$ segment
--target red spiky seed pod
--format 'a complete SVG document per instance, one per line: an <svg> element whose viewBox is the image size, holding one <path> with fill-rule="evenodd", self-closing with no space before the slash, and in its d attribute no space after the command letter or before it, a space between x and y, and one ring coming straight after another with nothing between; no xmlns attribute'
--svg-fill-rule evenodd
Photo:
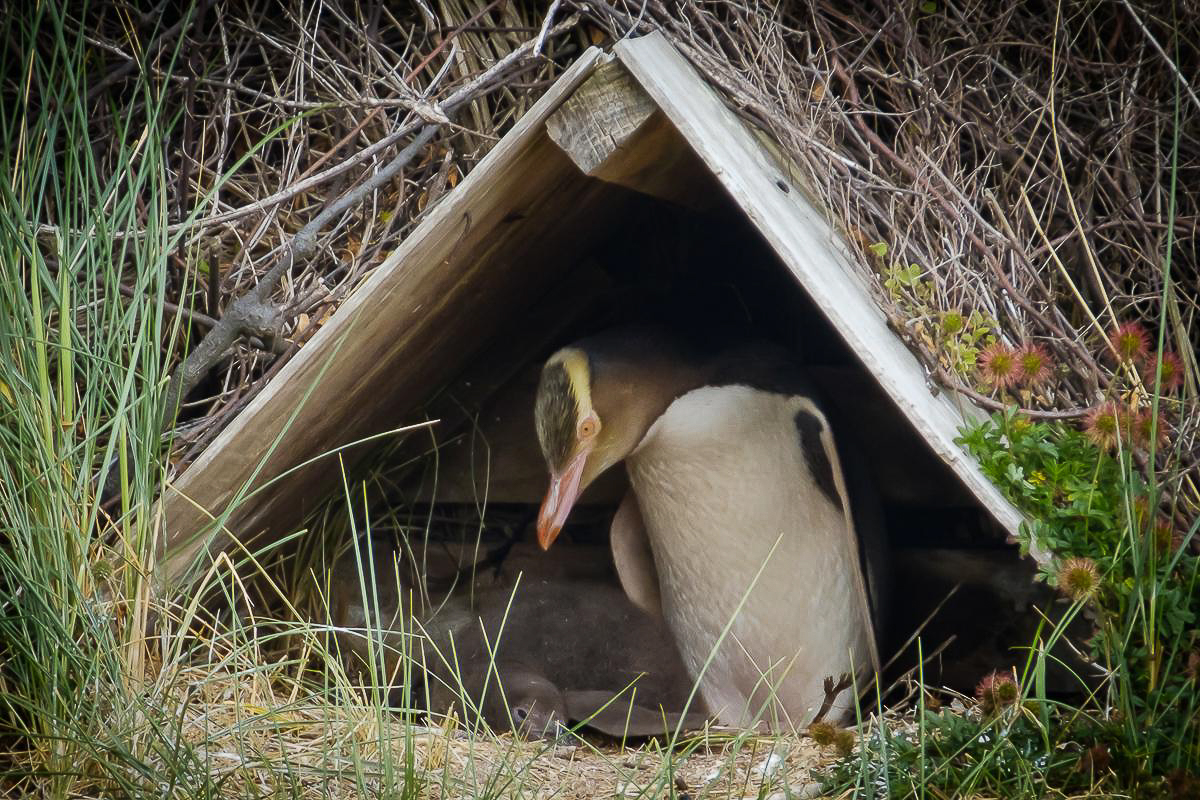
<svg viewBox="0 0 1200 800"><path fill-rule="evenodd" d="M981 708L985 714L992 714L1001 709L1015 704L1020 699L1020 688L1012 674L1006 671L996 670L984 676L977 686L975 694Z"/></svg>
<svg viewBox="0 0 1200 800"><path fill-rule="evenodd" d="M997 389L1004 389L1015 385L1020 377L1016 351L1002 342L994 342L986 347L979 355L977 361L979 371L985 383Z"/></svg>
<svg viewBox="0 0 1200 800"><path fill-rule="evenodd" d="M1053 365L1048 351L1041 344L1025 344L1016 354L1017 371L1019 383L1030 388L1039 388L1048 382L1052 374Z"/></svg>
<svg viewBox="0 0 1200 800"><path fill-rule="evenodd" d="M1119 360L1128 363L1141 363L1149 353L1149 338L1143 326L1136 322L1126 322L1117 326L1110 335L1110 342Z"/></svg>
<svg viewBox="0 0 1200 800"><path fill-rule="evenodd" d="M1131 420L1131 432L1135 443L1142 447L1148 447L1153 436L1156 440L1156 444L1160 446L1165 445L1169 440L1167 421L1163 414L1158 414L1157 421L1151 408L1142 408Z"/></svg>
<svg viewBox="0 0 1200 800"><path fill-rule="evenodd" d="M1123 428L1128 427L1123 424L1124 412L1116 403L1109 401L1092 408L1085 417L1083 430L1085 435L1102 450L1110 451L1115 449Z"/></svg>
<svg viewBox="0 0 1200 800"><path fill-rule="evenodd" d="M1161 392L1168 393L1179 389L1183 383L1184 376L1182 359L1175 353L1170 351L1164 351L1162 355L1161 380ZM1157 375L1157 360L1151 357L1144 366L1142 373L1142 380L1148 390L1153 391Z"/></svg>

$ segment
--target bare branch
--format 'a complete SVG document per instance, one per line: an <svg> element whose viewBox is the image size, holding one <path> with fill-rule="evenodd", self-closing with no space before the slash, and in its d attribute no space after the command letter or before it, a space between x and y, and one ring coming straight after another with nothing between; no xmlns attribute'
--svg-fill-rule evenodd
<svg viewBox="0 0 1200 800"><path fill-rule="evenodd" d="M429 143L442 127L441 123L429 122L422 126L413 140L386 165L365 181L330 204L293 236L276 262L260 279L254 289L239 296L227 306L221 318L172 374L165 396L162 427L166 429L172 425L181 402L231 346L243 335L254 335L270 345L278 338L284 321L280 310L269 301L279 280L298 262L312 257L316 252L319 234L331 223L395 177ZM523 66L526 59L533 56L543 36L536 40L528 41L450 95L436 110L444 118L502 81L506 75ZM573 16L548 31L549 35L556 35L575 26L578 16ZM337 167L363 160L365 153L381 150L378 142ZM306 184L333 171L332 169L299 184ZM269 202L263 201L256 205L264 208ZM396 139L395 133L382 141ZM219 219L217 214L209 222Z"/></svg>

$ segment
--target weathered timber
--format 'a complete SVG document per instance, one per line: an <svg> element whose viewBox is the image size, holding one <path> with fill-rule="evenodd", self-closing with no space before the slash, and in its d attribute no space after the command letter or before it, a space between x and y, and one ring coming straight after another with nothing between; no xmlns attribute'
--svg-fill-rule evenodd
<svg viewBox="0 0 1200 800"><path fill-rule="evenodd" d="M711 191L711 179L655 103L620 63L612 62L601 66L546 121L547 133L584 174L695 210L709 211L721 201L719 194Z"/></svg>
<svg viewBox="0 0 1200 800"><path fill-rule="evenodd" d="M510 319L529 305L528 286L542 285L562 268L561 254L601 233L620 203L599 182L579 181L577 169L544 134L544 120L606 57L592 49L578 60L471 173L388 258L163 495L166 535L159 579L170 586L186 579L208 554L230 548L234 539L258 546L293 529L328 491L339 468L338 456L319 457L362 438L420 420L411 415ZM351 465L368 451L361 447L340 453ZM308 463L265 489L269 481Z"/></svg>

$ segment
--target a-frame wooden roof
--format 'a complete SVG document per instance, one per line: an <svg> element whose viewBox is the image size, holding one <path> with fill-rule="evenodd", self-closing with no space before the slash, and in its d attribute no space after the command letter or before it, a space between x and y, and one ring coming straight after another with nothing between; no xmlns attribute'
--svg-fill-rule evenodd
<svg viewBox="0 0 1200 800"><path fill-rule="evenodd" d="M652 35L618 43L611 55L590 48L388 258L167 491L163 499L166 529L165 577L177 580L204 550L228 547L230 531L241 538L284 533L294 527L339 473L338 448L407 423L431 390L448 380L501 327L506 316L529 313L530 303L571 265L560 257L602 234L622 196L605 188L618 185L670 197L672 181L663 180L663 169L680 165L665 153L683 141L687 169L704 168L746 216L926 444L1004 528L1015 534L1022 518L954 441L964 420L979 411L949 393L932 394L922 365L892 332L838 232L760 134L748 128L662 36ZM589 94L603 99L605 124L592 133L570 127L598 124L588 118Z"/></svg>

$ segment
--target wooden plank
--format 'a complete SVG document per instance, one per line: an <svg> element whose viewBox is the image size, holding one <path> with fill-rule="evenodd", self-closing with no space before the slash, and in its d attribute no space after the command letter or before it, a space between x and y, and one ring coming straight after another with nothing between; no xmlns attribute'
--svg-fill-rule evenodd
<svg viewBox="0 0 1200 800"><path fill-rule="evenodd" d="M583 173L694 210L709 211L722 199L708 189L712 180L695 167L702 166L688 147L681 147L679 135L657 106L623 66L615 61L601 66L546 121L547 134L572 160Z"/></svg>
<svg viewBox="0 0 1200 800"><path fill-rule="evenodd" d="M548 135L586 175L599 176L613 155L623 149L634 135L659 108L618 62L613 61L598 68L546 121Z"/></svg>
<svg viewBox="0 0 1200 800"><path fill-rule="evenodd" d="M1023 517L981 472L977 464L954 441L962 421L978 418L979 410L961 398L932 394L919 361L890 331L867 286L854 271L852 255L828 219L816 209L716 94L664 37L657 33L617 43L614 51L778 255L854 353L931 448L1005 529L1015 536Z"/></svg>
<svg viewBox="0 0 1200 800"><path fill-rule="evenodd" d="M563 270L562 254L588 247L610 227L627 194L621 189L583 178L544 136L511 163L515 175L523 175L529 195L517 190L494 196L497 200L514 200L525 212L522 220L506 222L489 213L434 274L415 270L397 284L393 297L407 299L395 312L371 310L360 326L375 320L392 325L376 326L370 337L357 337L345 347L351 357L331 353L331 366L319 382L328 405L318 407L309 398L263 471L264 476L278 475L289 467L351 441L425 419L417 410L498 335L511 335L508 325L531 318L530 306L539 300L539 290ZM372 448L365 444L324 458L288 476L285 483L237 508L234 529L243 541L258 539L261 533L284 534L317 507L338 483L339 461L344 459L349 472Z"/></svg>
<svg viewBox="0 0 1200 800"><path fill-rule="evenodd" d="M337 458L326 458L255 496L249 490L312 458L368 434L402 425L406 414L450 376L522 302L521 289L549 277L560 266L552 261L552 246L591 233L583 209L593 205L604 184L581 181L573 165L544 134L544 120L607 57L594 48L584 53L461 183L362 284L323 327L175 482L168 486L160 503L167 527L159 578L169 584L180 581L203 553L230 547L232 533L244 541L261 533L284 534L311 506L329 468L337 469ZM452 325L455 337L444 335Z"/></svg>

